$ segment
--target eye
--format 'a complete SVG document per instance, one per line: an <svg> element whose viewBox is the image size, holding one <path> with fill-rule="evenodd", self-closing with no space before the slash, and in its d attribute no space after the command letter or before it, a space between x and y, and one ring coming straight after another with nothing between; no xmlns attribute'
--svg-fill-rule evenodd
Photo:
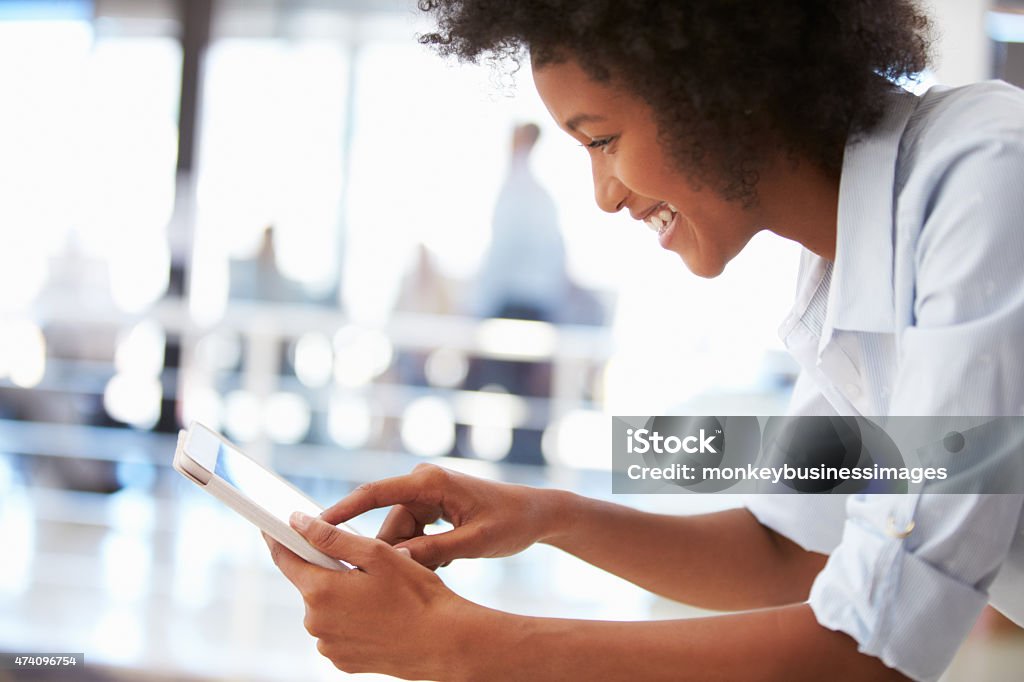
<svg viewBox="0 0 1024 682"><path fill-rule="evenodd" d="M615 139L615 136L606 136L608 137L596 138L591 141L591 142L580 145L590 149L604 149L607 153L608 147Z"/></svg>

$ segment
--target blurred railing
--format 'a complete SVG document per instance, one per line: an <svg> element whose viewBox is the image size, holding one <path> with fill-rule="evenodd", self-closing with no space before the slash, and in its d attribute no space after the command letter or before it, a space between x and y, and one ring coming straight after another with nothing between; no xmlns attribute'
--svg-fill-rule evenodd
<svg viewBox="0 0 1024 682"><path fill-rule="evenodd" d="M542 431L572 411L598 414L601 407L594 402L595 379L614 351L610 331L604 327L558 326L538 321L470 318L457 316L397 313L378 325L357 325L338 310L316 305L233 301L221 319L211 325L196 325L184 299L167 298L140 315L128 315L111 305L89 304L72 295L43 295L33 306L32 318L43 330L51 323L60 323L63 335L78 329L84 335L116 337L117 332L145 322L156 324L179 348L179 367L164 367L160 373L165 412L169 401L178 404L176 418L182 417L181 403L190 375L216 375L215 383L223 389L242 388L258 402L281 390L302 395L314 413L325 412L331 392L339 389L335 380L322 387L304 386L295 375L282 366L282 350L306 334L317 333L329 338L342 329L355 328L385 337L396 357L407 352L426 354L443 348L471 359L544 363L550 366L550 395L542 398L452 386L405 384L400 373L342 389L366 398L374 419L400 419L408 404L430 394L450 405L455 424L472 425L482 413L501 414L506 427ZM118 461L133 449L123 445L137 440L130 432L116 434L121 429L90 427L86 424L23 424L0 420L0 443L9 452ZM116 369L114 361L96 358L72 359L48 356L44 377L35 387L18 391L44 391L52 395L102 395ZM213 333L238 337L244 356L235 369L212 371L197 367L196 346L201 339ZM264 430L244 444L257 456L269 458L274 443ZM336 451L337 446L307 442L287 445L310 453ZM554 462L558 439L549 439L544 448L550 460ZM167 439L166 448L174 449L170 437L154 434L151 444ZM0 380L0 387L11 387L9 380ZM18 396L6 390L6 401ZM380 465L380 453L373 458Z"/></svg>

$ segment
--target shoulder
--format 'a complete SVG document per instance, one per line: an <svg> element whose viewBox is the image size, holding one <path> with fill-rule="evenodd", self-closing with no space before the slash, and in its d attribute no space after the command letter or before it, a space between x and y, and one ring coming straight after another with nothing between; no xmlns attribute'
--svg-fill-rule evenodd
<svg viewBox="0 0 1024 682"><path fill-rule="evenodd" d="M1024 215L1024 195L1019 186L1024 173L1024 92L1005 83L987 82L959 88L933 89L920 98L901 139L895 191L896 268L901 290L913 292L914 318L922 318L925 304L933 302L930 321L948 323L1011 310L1015 325L1022 319L1017 299L1022 282L1020 262L1024 262L1024 238L1019 217Z"/></svg>
<svg viewBox="0 0 1024 682"><path fill-rule="evenodd" d="M1024 90L999 81L988 81L955 88L936 86L920 97L901 137L897 159L895 193L904 209L915 206L929 214L939 194L952 189L962 195L973 194L972 188L1005 187L1008 172L1019 178L1024 171ZM1019 198L1020 192L1003 192L994 196L987 192L988 198L999 203Z"/></svg>
<svg viewBox="0 0 1024 682"><path fill-rule="evenodd" d="M897 173L898 184L906 184L913 175L926 182L934 182L944 175L950 165L974 153L991 153L995 151L1024 156L1024 91L1001 81L987 81L954 88L936 86L920 97L913 113L909 118L900 143Z"/></svg>
<svg viewBox="0 0 1024 682"><path fill-rule="evenodd" d="M939 145L945 142L971 138L981 135L1019 135L1024 133L1024 91L1001 81L985 81L955 88L940 86L933 87L920 97L918 106L908 122L903 144L920 144Z"/></svg>

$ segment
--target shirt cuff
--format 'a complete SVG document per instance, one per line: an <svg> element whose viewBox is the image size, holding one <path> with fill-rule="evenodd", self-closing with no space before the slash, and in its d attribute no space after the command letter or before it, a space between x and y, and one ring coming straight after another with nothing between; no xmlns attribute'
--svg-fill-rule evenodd
<svg viewBox="0 0 1024 682"><path fill-rule="evenodd" d="M902 539L890 537L854 521L845 523L843 539L813 584L809 603L819 623L830 630L845 632L858 642L858 651L877 658L915 680L931 682L938 679L948 666L988 600L987 595L949 576L905 549Z"/></svg>

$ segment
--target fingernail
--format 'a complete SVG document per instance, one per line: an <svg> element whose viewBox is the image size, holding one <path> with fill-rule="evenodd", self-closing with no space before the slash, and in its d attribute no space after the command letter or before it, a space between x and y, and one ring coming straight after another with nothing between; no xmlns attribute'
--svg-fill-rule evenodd
<svg viewBox="0 0 1024 682"><path fill-rule="evenodd" d="M398 552L403 554L406 556L411 557L411 553L409 549L404 547L397 548Z"/></svg>
<svg viewBox="0 0 1024 682"><path fill-rule="evenodd" d="M290 520L292 526L299 530L306 530L312 521L311 517L301 512L296 511L291 515Z"/></svg>

